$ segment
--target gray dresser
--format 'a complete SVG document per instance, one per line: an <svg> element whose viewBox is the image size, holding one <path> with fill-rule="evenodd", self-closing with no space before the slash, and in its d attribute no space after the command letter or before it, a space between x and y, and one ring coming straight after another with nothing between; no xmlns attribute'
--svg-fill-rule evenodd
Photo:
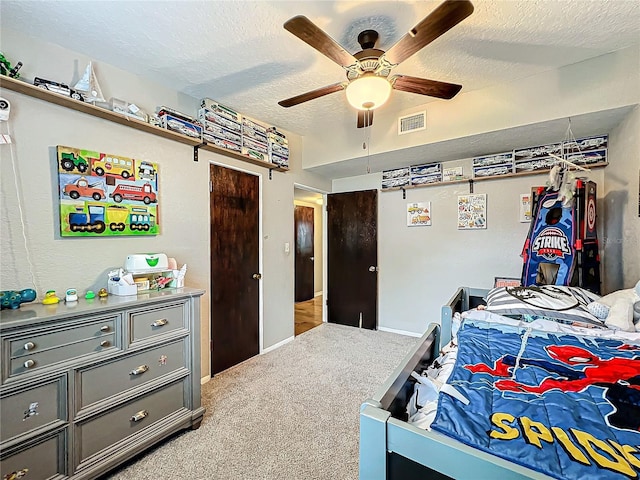
<svg viewBox="0 0 640 480"><path fill-rule="evenodd" d="M0 314L0 355L1 367L0 406L0 478L32 480L71 478L76 479L95 478L179 430L199 427L204 413L200 396L200 297L204 291L182 288L126 297L110 296L106 299L80 300L74 305L62 302L56 305L24 304L18 310L3 310Z"/></svg>

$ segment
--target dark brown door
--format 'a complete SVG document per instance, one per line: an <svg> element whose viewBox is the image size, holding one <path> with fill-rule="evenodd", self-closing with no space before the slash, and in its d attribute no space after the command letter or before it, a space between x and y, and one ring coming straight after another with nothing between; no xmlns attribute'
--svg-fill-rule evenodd
<svg viewBox="0 0 640 480"><path fill-rule="evenodd" d="M295 230L295 302L310 300L314 297L314 209L311 207L299 206L295 206L294 220Z"/></svg>
<svg viewBox="0 0 640 480"><path fill-rule="evenodd" d="M334 194L327 195L327 234L328 238L327 251L328 286L327 303L327 322L373 329L377 328L377 190L364 191Z"/></svg>
<svg viewBox="0 0 640 480"><path fill-rule="evenodd" d="M211 336L212 340L211 373L218 373L259 353L259 282L261 277L258 270L259 264L259 182L257 176L211 164L210 175L212 190L210 197L211 283Z"/></svg>

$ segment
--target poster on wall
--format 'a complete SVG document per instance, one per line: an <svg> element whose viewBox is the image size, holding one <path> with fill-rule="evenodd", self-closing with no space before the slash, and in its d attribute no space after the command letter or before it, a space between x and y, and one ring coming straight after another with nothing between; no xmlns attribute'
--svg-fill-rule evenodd
<svg viewBox="0 0 640 480"><path fill-rule="evenodd" d="M420 202L416 203L407 203L407 226L413 227L414 226L431 226L431 207L430 202Z"/></svg>
<svg viewBox="0 0 640 480"><path fill-rule="evenodd" d="M519 223L531 223L531 194L520 194L519 213Z"/></svg>
<svg viewBox="0 0 640 480"><path fill-rule="evenodd" d="M486 194L469 194L458 196L458 230L477 229L487 229L486 218Z"/></svg>
<svg viewBox="0 0 640 480"><path fill-rule="evenodd" d="M159 234L158 216L158 165L152 162L136 160L123 156L64 146L57 146L57 158L59 193L60 227L61 236L66 237L126 236L155 235Z"/></svg>

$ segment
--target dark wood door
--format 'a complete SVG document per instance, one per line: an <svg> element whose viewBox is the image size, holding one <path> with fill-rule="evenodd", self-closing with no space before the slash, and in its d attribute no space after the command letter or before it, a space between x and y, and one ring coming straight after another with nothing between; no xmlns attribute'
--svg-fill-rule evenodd
<svg viewBox="0 0 640 480"><path fill-rule="evenodd" d="M364 191L334 194L327 195L327 270L328 282L327 291L327 322L373 329L377 328L377 190Z"/></svg>
<svg viewBox="0 0 640 480"><path fill-rule="evenodd" d="M300 206L295 206L294 220L295 230L295 302L310 300L314 297L314 210L312 207Z"/></svg>
<svg viewBox="0 0 640 480"><path fill-rule="evenodd" d="M259 191L259 182L256 176L211 164L210 175L212 190L210 195L211 287L211 332L212 344L211 367L212 376L259 353Z"/></svg>

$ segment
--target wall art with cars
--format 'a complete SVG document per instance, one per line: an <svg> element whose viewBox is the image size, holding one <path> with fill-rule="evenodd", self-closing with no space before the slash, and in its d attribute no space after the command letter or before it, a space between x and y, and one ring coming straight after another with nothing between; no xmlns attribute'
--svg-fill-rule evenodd
<svg viewBox="0 0 640 480"><path fill-rule="evenodd" d="M454 181L490 178L518 174L523 174L535 172L544 172L549 170L559 161L552 154L580 166L587 167L594 165L602 166L607 164L608 135L599 135L577 139L561 141L549 144L520 148L505 152L475 157L471 158L469 166L458 166L455 172L439 163L431 163L386 170L382 172L382 179L381 190L388 190L432 185Z"/></svg>
<svg viewBox="0 0 640 480"><path fill-rule="evenodd" d="M57 146L57 163L59 194L60 232L62 237L86 237L159 235L159 178L158 167L156 163L113 154L65 146Z"/></svg>

